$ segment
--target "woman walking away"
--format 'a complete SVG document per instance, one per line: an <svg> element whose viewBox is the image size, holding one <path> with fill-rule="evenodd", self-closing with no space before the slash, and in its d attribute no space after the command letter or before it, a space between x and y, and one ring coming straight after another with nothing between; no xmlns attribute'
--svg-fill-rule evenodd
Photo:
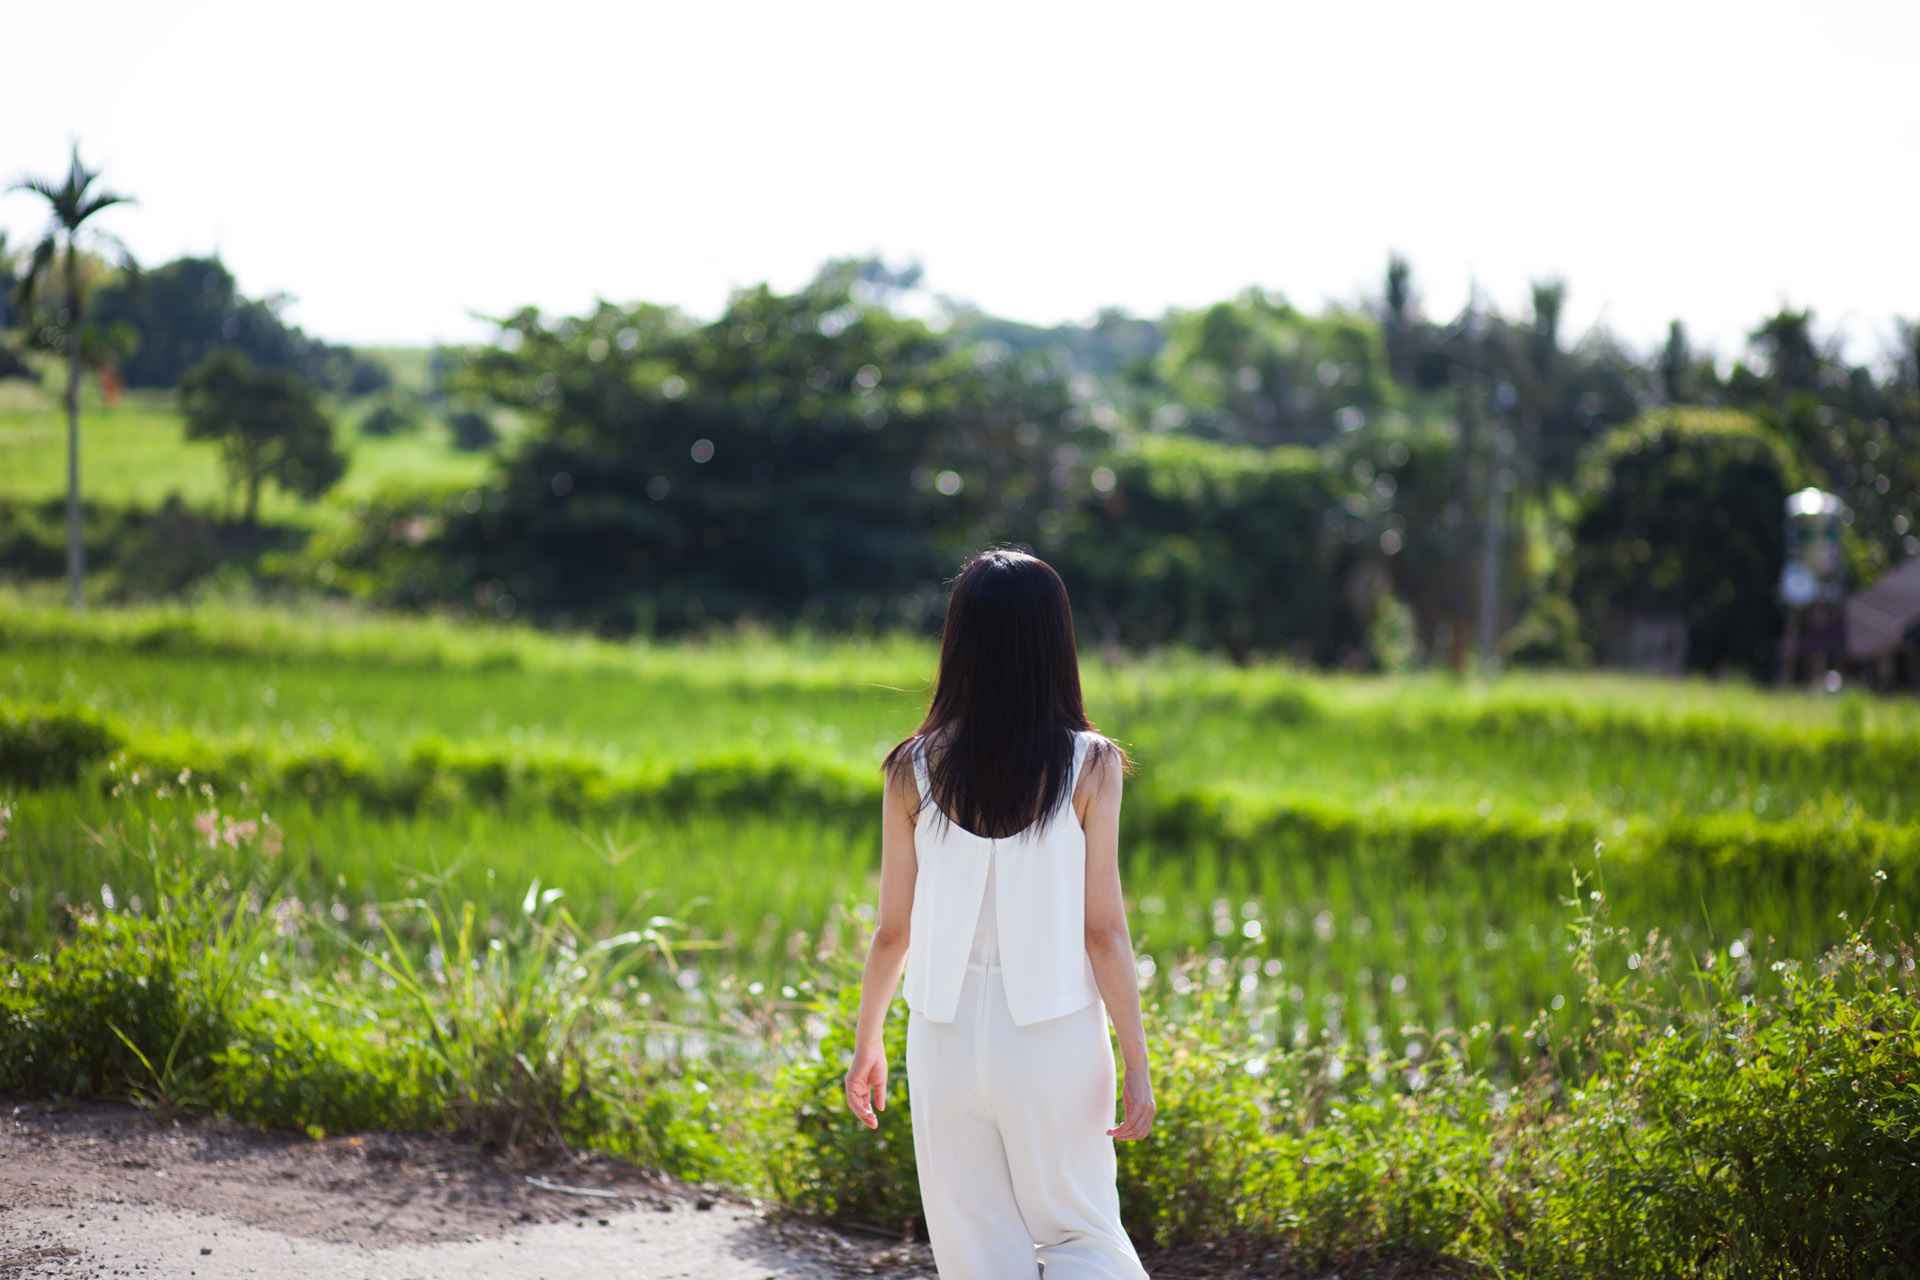
<svg viewBox="0 0 1920 1280"><path fill-rule="evenodd" d="M1145 1273L1119 1221L1113 1140L1145 1138L1155 1115L1136 978L1118 871L1117 834L1125 758L1118 747L1092 731L1082 698L1068 595L1054 569L1028 554L992 549L970 560L954 584L944 626L935 693L923 724L886 759L880 910L865 965L855 1051L845 1082L848 1107L870 1128L884 1108L887 1071L881 1028L904 966L909 1015L907 1058L915 1155L932 1248L942 1280L976 1280L1117 1278L1145 1280ZM1124 1121L1112 1128L1116 1076L1107 1017L1116 1028L1125 1066Z"/></svg>

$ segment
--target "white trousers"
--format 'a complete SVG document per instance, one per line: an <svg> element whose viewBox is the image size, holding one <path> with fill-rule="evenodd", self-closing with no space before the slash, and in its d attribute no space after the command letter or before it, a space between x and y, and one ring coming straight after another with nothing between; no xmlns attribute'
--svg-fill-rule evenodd
<svg viewBox="0 0 1920 1280"><path fill-rule="evenodd" d="M998 967L970 966L953 1023L940 1023L910 1014L907 1048L909 1096L918 1174L933 1253L941 1280L1012 1280L1044 1274L1047 1280L1148 1280L1120 1221L1113 1142L1105 1133L1115 1122L1115 1068L1103 1005L1098 1000L1074 1013L1023 1027L1013 1023Z"/></svg>

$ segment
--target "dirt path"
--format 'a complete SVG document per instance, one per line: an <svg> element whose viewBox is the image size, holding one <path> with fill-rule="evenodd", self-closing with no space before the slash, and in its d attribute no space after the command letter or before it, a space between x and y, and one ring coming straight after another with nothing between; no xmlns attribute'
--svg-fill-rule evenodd
<svg viewBox="0 0 1920 1280"><path fill-rule="evenodd" d="M549 1280L692 1277L708 1280L838 1280L854 1276L933 1277L925 1247L833 1232L742 1200L668 1182L602 1159L532 1165L487 1158L445 1139L384 1134L312 1142L208 1121L164 1125L131 1108L92 1105L53 1112L32 1104L0 1103L0 1280L110 1276L225 1278L296 1275L303 1280Z"/></svg>

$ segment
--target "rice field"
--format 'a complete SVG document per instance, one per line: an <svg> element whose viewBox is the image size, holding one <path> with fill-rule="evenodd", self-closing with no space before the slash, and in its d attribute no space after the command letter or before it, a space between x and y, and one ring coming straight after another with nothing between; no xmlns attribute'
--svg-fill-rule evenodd
<svg viewBox="0 0 1920 1280"><path fill-rule="evenodd" d="M14 950L41 949L62 926L63 906L133 893L143 872L105 836L208 812L276 823L289 890L347 922L381 903L430 892L506 915L536 877L598 930L664 911L720 945L698 962L770 983L791 980L872 896L877 865L877 759L917 722L934 653L926 640L733 636L686 644L626 644L323 610L240 606L68 615L11 596L0 600L0 708L52 705L98 711L134 748L67 785L15 790L0 876L0 934ZM1513 676L1489 685L1443 677L1332 677L1172 654L1085 669L1091 713L1136 759L1122 856L1136 939L1151 989L1175 997L1188 954L1290 1010L1296 1039L1324 1030L1365 1043L1394 1042L1402 1025L1522 1027L1540 1013L1571 1018L1578 987L1567 956L1568 897L1603 884L1617 923L1665 931L1695 953L1814 956L1869 909L1907 919L1919 846L1920 712L1910 703L1599 675ZM138 769L140 750L355 751L399 761L425 741L517 759L564 758L613 775L725 759L746 770L824 770L854 788L853 801L810 809L728 804L670 812L612 801L584 807L549 804L532 792L404 806L257 782L247 790Z"/></svg>

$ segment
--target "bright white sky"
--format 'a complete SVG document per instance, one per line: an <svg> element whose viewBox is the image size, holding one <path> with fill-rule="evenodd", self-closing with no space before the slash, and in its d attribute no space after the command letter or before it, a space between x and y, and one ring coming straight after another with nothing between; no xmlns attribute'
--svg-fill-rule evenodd
<svg viewBox="0 0 1920 1280"><path fill-rule="evenodd" d="M1258 282L1310 307L1375 292L1390 248L1409 254L1429 314L1452 314L1474 277L1497 305L1520 311L1529 279L1564 275L1576 333L1599 320L1646 349L1676 314L1723 357L1777 304L1812 305L1862 359L1880 351L1894 315L1920 316L1920 5L1907 0L1422 3L795 3L165 3L12 6L0 90L0 176L61 169L69 137L139 204L108 221L146 262L219 249L248 292L294 294L293 319L332 341L413 344L478 336L469 312L585 308L595 296L674 302L707 315L740 283L800 284L825 257L869 253L923 260L931 288L1034 323L1086 318L1102 304L1144 313L1207 303ZM23 237L41 225L32 197L0 198L0 225Z"/></svg>

